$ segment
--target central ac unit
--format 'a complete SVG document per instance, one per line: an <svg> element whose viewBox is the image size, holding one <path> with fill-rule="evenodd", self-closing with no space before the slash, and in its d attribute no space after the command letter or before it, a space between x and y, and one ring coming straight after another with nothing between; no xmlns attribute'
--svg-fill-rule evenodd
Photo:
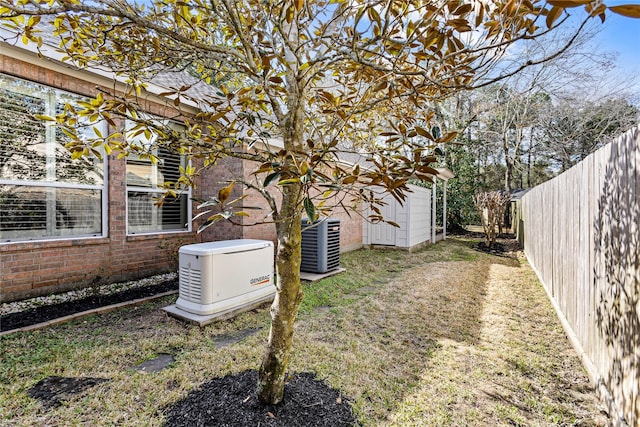
<svg viewBox="0 0 640 427"><path fill-rule="evenodd" d="M209 315L228 311L269 298L275 294L275 288L273 283L274 261L274 247L271 241L244 239L186 245L179 249L179 296L176 302L176 307L187 312L199 315Z"/></svg>
<svg viewBox="0 0 640 427"><path fill-rule="evenodd" d="M326 273L340 268L340 220L336 219L326 219L318 221L312 224L306 219L302 219L302 252L301 271L315 273Z"/></svg>

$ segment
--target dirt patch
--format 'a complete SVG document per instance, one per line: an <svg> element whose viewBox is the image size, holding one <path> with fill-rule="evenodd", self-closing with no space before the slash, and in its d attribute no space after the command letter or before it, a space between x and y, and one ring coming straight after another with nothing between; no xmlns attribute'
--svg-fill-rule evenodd
<svg viewBox="0 0 640 427"><path fill-rule="evenodd" d="M33 398L38 399L47 410L59 406L65 401L69 400L74 396L82 393L88 389L109 380L102 378L74 378L53 376L44 379L40 381L28 390L28 395Z"/></svg>
<svg viewBox="0 0 640 427"><path fill-rule="evenodd" d="M131 289L109 295L98 295L85 298L78 300L51 305L47 305L32 309L0 316L0 332L7 331L45 322L62 317L101 307L151 296L178 289L178 280L172 280L161 283L155 285Z"/></svg>
<svg viewBox="0 0 640 427"><path fill-rule="evenodd" d="M253 371L246 371L241 373L218 378L204 384L197 390L192 392L184 399L166 410L166 427L229 426L270 426L289 427L308 426L327 427L350 426L358 424L348 400L336 390L331 388L321 381L317 380L313 374L303 373L293 375L286 384L283 401L278 405L263 405L258 402L255 391L257 382L257 373Z"/></svg>

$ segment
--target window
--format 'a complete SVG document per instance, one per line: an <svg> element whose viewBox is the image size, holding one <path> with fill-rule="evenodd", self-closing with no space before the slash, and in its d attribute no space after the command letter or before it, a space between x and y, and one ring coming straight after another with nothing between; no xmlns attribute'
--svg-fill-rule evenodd
<svg viewBox="0 0 640 427"><path fill-rule="evenodd" d="M74 103L84 98L32 82L0 74L0 242L95 236L106 235L106 219L105 160L82 158L74 161L64 146L68 141L67 137L54 125L35 118L38 113L51 116L61 112L66 103ZM87 126L86 137L93 136L92 126ZM97 124L104 129L105 124Z"/></svg>
<svg viewBox="0 0 640 427"><path fill-rule="evenodd" d="M168 182L177 182L180 176L180 166L186 166L186 158L165 148L154 148L155 136L148 138L142 133L137 135L128 130L126 134L130 144L149 148L158 159L155 164L150 160L131 155L127 159L127 206L128 234L134 234L185 231L191 231L191 208L188 202L190 197L189 189L185 189L174 198L167 198L162 206L156 205L156 199L164 193L163 185ZM131 122L127 122L127 129L132 129L135 125ZM172 123L171 126L180 131L180 126Z"/></svg>

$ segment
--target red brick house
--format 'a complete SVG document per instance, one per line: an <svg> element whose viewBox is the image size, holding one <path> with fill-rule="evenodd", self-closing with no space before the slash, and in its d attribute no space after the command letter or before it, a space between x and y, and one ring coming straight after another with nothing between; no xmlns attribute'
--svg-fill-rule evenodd
<svg viewBox="0 0 640 427"><path fill-rule="evenodd" d="M217 193L224 180L239 176L249 177L253 166L239 159L228 159L202 175L195 191L180 195L173 203L158 207L153 204L153 197L162 191L159 186L166 180L173 180L183 159L171 153L157 152L161 162L157 165L135 158L120 159L114 154L104 157L104 161L72 161L64 146L64 135L34 117L34 113L52 115L67 102L93 96L99 91L117 90L121 85L110 73L100 70L81 70L60 61L62 55L51 49L40 59L33 47L0 43L0 302L85 287L91 284L123 281L175 270L179 246L196 242L244 238L275 240L275 228L271 223L247 227L219 223L198 234L191 220L195 207L191 197L206 198ZM362 220L359 215L335 214L341 221L341 247L343 251L362 247ZM145 95L149 114L159 117L170 117L173 103L157 95L167 90L159 84L149 86ZM267 206L258 195L250 195L244 202L251 205ZM251 224L267 215L259 211L244 221ZM103 132L112 131L105 122ZM242 190L236 186L238 196Z"/></svg>

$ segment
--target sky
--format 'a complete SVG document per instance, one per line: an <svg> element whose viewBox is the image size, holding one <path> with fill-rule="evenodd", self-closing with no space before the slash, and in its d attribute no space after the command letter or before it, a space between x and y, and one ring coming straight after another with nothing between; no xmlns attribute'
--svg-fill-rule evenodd
<svg viewBox="0 0 640 427"><path fill-rule="evenodd" d="M590 22L598 31L588 44L590 51L597 54L615 54L614 69L608 70L604 76L601 88L593 93L596 97L602 96L607 97L619 90L624 97L634 104L640 106L640 19L627 17L616 14L608 10L603 24L598 16ZM586 17L586 13L582 7L566 9L571 16L568 28L572 28ZM640 0L604 0L606 6L612 6L624 4L640 4Z"/></svg>
<svg viewBox="0 0 640 427"><path fill-rule="evenodd" d="M594 41L600 45L603 49L610 51L617 51L619 55L618 59L620 67L636 75L640 74L640 19L624 17L608 11L602 31L596 37ZM611 2L607 1L606 4L610 6L623 3L624 2ZM624 3L631 4L638 2L628 1Z"/></svg>

